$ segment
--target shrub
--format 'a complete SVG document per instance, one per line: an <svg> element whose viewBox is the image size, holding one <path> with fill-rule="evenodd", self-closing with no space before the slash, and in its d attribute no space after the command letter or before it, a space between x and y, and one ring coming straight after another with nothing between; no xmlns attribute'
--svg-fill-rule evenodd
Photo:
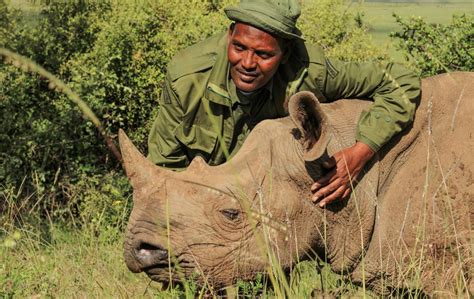
<svg viewBox="0 0 474 299"><path fill-rule="evenodd" d="M299 26L305 38L308 42L321 45L325 50L328 56L347 61L361 61L375 59L387 59L387 54L385 50L377 48L374 44L366 26L363 21L363 13L353 14L348 11L344 1L340 0L320 0L304 2L302 15L299 21Z"/></svg>
<svg viewBox="0 0 474 299"><path fill-rule="evenodd" d="M447 25L435 24L429 24L420 17L413 17L406 20L394 14L396 21L402 28L398 31L390 35L398 40L397 48L402 51L406 59L415 70L422 76L429 76L441 73L453 71L474 71L474 51L473 47L474 39L474 17L465 14L453 16L451 24Z"/></svg>
<svg viewBox="0 0 474 299"><path fill-rule="evenodd" d="M147 134L158 108L158 99L168 63L176 51L225 29L228 22L219 12L207 11L208 5L204 2L195 7L196 11L192 13L182 9L184 2L157 1L154 6L134 4L124 4L114 7L111 16L99 25L102 29L91 51L69 61L67 67L72 75L70 84L101 116L110 132L117 132L119 128L125 128L144 153Z"/></svg>
<svg viewBox="0 0 474 299"><path fill-rule="evenodd" d="M146 153L146 140L149 129L159 108L157 100L160 93L167 64L176 51L226 29L230 22L223 12L223 8L238 1L193 1L193 9L182 9L189 7L189 0L121 1L41 1L39 16L34 18L34 27L22 12L13 10L0 0L0 45L31 58L67 83L92 109L102 121L106 132L114 138L119 128L123 128L142 151ZM66 96L50 90L47 81L37 75L24 73L11 65L0 64L1 95L0 110L4 116L1 121L0 146L1 157L0 180L5 190L20 190L24 195L35 194L40 197L46 214L66 222L69 217L77 217L87 222L98 217L89 204L103 192L99 182L106 182L110 174L118 169L119 165L111 156L93 124L84 120L82 115ZM380 53L375 51L360 19L356 22L353 15L346 14L340 0L324 0L304 4L300 26L307 40L323 44L330 55L345 59L363 60L369 57L381 57ZM125 183L118 188L120 195L127 198L130 190ZM84 191L74 193L77 188Z"/></svg>
<svg viewBox="0 0 474 299"><path fill-rule="evenodd" d="M57 75L77 92L89 104L102 120L109 134L116 133L120 127L126 130L140 147L144 150L149 124L158 108L157 99L167 63L176 51L227 27L228 22L217 8L205 2L197 2L193 10L188 11L181 9L188 5L188 1L155 1L151 3L98 1L49 1L42 5L40 16L33 28L23 21L21 12L10 9L0 0L0 13L2 17L0 24L0 45L27 56ZM48 88L48 82L39 76L25 73L10 65L2 63L0 67L0 96L0 110L2 114L0 140L0 179L3 197L9 197L8 190L20 190L24 195L37 194L45 208L43 215L47 214L66 221L71 215L69 207L74 186L90 186L90 192L99 194L102 189L96 182L100 182L118 167L118 163L111 158L95 127L84 119L79 111L64 95L56 93ZM94 219L94 209L85 208L92 197L80 191L74 216L84 219ZM127 197L129 187L123 183L119 189L123 197Z"/></svg>
<svg viewBox="0 0 474 299"><path fill-rule="evenodd" d="M0 64L0 75L2 79L0 110L3 116L1 122L0 147L2 153L0 179L5 185L12 184L18 186L25 177L29 177L22 189L27 194L47 189L56 180L71 176L78 166L97 162L97 157L87 155L96 144L95 131L92 139L84 132L87 127L81 116L65 97L51 91L48 87L48 82L37 76L24 73L9 65ZM74 1L67 4L62 2L51 2L43 8L37 24L33 27L22 21L22 13L4 9L2 13L7 16L0 32L7 32L2 37L1 45L31 58L54 73L61 73L61 65L73 56L89 50L89 44L93 44L98 29L93 24L97 16L105 16L103 12L107 10L107 2L87 3L83 1ZM31 179L33 175L39 178L34 185ZM67 75L62 72L61 77L67 81Z"/></svg>

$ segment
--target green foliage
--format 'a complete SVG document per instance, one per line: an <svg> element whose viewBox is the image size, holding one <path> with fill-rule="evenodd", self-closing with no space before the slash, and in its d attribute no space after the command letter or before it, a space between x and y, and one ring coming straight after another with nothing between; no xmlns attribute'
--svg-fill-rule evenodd
<svg viewBox="0 0 474 299"><path fill-rule="evenodd" d="M107 17L110 10L110 4L106 1L94 1L77 0L68 2L60 1L49 1L41 10L38 18L38 22L34 27L22 20L23 14L19 11L12 10L7 7L3 13L7 16L5 24L2 24L2 28L9 33L6 39L2 40L0 45L14 50L18 53L27 56L53 73L58 73L61 64L68 60L74 55L88 51L93 44L97 33L100 29L97 22L99 19ZM5 1L2 0L0 6L5 6Z"/></svg>
<svg viewBox="0 0 474 299"><path fill-rule="evenodd" d="M209 12L203 19L199 13L191 14L186 18L180 6L175 3L160 1L155 6L123 4L113 8L113 14L99 25L102 29L92 49L87 53L69 61L67 66L71 73L71 86L101 115L108 129L113 132L117 132L119 128L128 128L131 138L139 143L144 151L144 144L151 124L151 120L158 108L158 98L168 62L177 50L183 48L225 28L225 20L218 12ZM197 11L203 12L208 8L204 3L196 7Z"/></svg>
<svg viewBox="0 0 474 299"><path fill-rule="evenodd" d="M259 294L263 292L267 282L264 279L263 275L260 274L259 273L254 281L238 281L236 285L236 288L238 293L240 297L247 298L257 298Z"/></svg>
<svg viewBox="0 0 474 299"><path fill-rule="evenodd" d="M304 2L302 15L299 21L299 27L304 34L304 38L309 42L321 45L326 51L328 56L347 61L362 61L370 59L386 59L386 52L382 49L377 48L373 43L372 39L368 32L368 28L364 23L362 13L354 14L349 12L346 2L341 0L320 0Z"/></svg>
<svg viewBox="0 0 474 299"><path fill-rule="evenodd" d="M94 156L94 148L103 146L95 136L96 132L89 128L92 124L85 124L80 113L74 108L66 97L52 92L48 87L48 82L36 75L29 75L7 64L0 64L1 91L0 110L3 116L1 120L2 130L0 137L1 164L0 181L6 186L17 186L27 177L21 189L25 194L40 193L51 199L50 204L57 203L56 199L65 201L65 195L53 187L75 180L74 172L98 162L97 156ZM38 24L32 28L21 22L22 16L20 12L13 12L7 9L1 12L7 16L7 21L2 28L5 33L0 44L22 54L29 56L55 73L60 73L61 65L71 57L87 50L87 43L93 43L96 30L91 30L93 22L87 20L96 18L103 8L101 4L89 4L80 1L67 4L53 3L43 8ZM92 152L89 156L83 153Z"/></svg>
<svg viewBox="0 0 474 299"><path fill-rule="evenodd" d="M102 121L106 132L114 137L119 128L124 128L142 151L146 153L146 140L149 129L158 109L158 98L168 62L178 50L226 29L229 23L221 9L237 1L193 1L193 10L188 10L189 1L93 1L80 0L70 1L41 1L39 15L32 24L24 20L23 12L9 9L4 0L0 0L0 13L2 17L0 28L1 45L30 58L66 82L92 109ZM102 190L95 182L119 166L106 149L94 125L86 121L66 96L53 91L44 78L22 72L11 65L0 64L1 94L0 110L2 114L0 140L1 160L0 179L9 191L9 186L17 187L24 181L21 190L25 195L38 193L44 196L45 205L64 205L64 209L56 209L55 217L65 220L69 217L70 189L89 186L94 190ZM368 36L359 17L359 26L352 15L344 14L342 2L331 0L309 3L304 9L301 25L309 42L322 42L331 55L347 59L361 59L365 56L378 56L370 51ZM90 220L95 217L83 202L93 201L83 191L75 201L78 205L75 216ZM356 44L355 40L365 38L366 42ZM121 188L124 197L129 191ZM344 51L351 55L340 55Z"/></svg>
<svg viewBox="0 0 474 299"><path fill-rule="evenodd" d="M40 1L39 15L32 25L21 11L13 10L0 0L0 45L30 58L65 81L87 103L103 122L106 131L114 137L119 128L124 128L141 150L145 152L147 134L158 109L158 98L168 62L178 50L226 29L229 23L221 9L237 1L193 1L193 10L182 9L189 6L188 1L94 1L79 0L71 1ZM0 140L1 159L0 180L7 186L18 186L26 178L21 190L25 195L40 191L53 202L66 204L69 195L63 192L64 188L50 187L76 184L98 175L104 175L117 167L93 125L83 119L77 108L63 95L51 91L47 81L36 75L26 74L8 64L0 64L1 94L0 110L2 114ZM378 56L367 47L370 42L360 19L357 26L352 15L344 14L342 2L331 0L324 0L307 4L303 11L301 26L309 42L320 42L326 47L331 55L347 59L363 59L363 56ZM355 39L367 41L362 43L355 43ZM342 51L352 53L340 56Z"/></svg>
<svg viewBox="0 0 474 299"><path fill-rule="evenodd" d="M27 56L57 75L78 93L102 119L105 128L112 136L120 128L125 129L143 150L151 121L158 108L157 99L167 63L176 51L225 28L227 21L222 13L204 2L197 2L191 13L181 9L187 2L154 1L150 3L98 1L48 1L42 7L40 15L34 27L22 21L23 13L11 9L1 0L0 5L1 22L0 33L0 45ZM44 198L45 206L63 205L66 209L56 209L55 217L61 219L69 217L67 205L71 202L69 190L77 185L97 187L95 182L119 166L111 157L92 123L85 121L77 109L64 95L53 92L47 81L36 75L27 74L8 64L0 64L0 110L2 114L0 140L1 164L0 177L5 193L24 182L20 190L25 195L39 192ZM79 195L77 217L94 218L93 211L80 203L91 200L82 191ZM129 188L119 189L125 198ZM58 215L59 211L64 211L65 215Z"/></svg>
<svg viewBox="0 0 474 299"><path fill-rule="evenodd" d="M112 172L107 175L99 175L89 176L81 178L77 184L73 185L69 191L71 192L70 205L76 206L74 201L78 201L77 205L80 212L80 216L79 223L98 233L104 230L111 230L124 231L129 212L132 206L131 191L128 181L125 177L117 173Z"/></svg>
<svg viewBox="0 0 474 299"><path fill-rule="evenodd" d="M434 24L430 24L420 17L413 17L406 20L395 14L396 22L402 27L399 31L391 34L391 36L399 40L397 46L404 54L405 57L421 76L429 76L441 73L453 71L474 71L474 16L465 14L462 15L454 15L452 19L452 23L447 25Z"/></svg>

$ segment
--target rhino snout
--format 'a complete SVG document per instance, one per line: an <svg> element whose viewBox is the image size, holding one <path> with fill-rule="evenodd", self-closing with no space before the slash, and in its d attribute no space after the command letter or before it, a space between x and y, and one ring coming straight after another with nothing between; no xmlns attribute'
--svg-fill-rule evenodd
<svg viewBox="0 0 474 299"><path fill-rule="evenodd" d="M124 253L125 261L128 267L132 272L137 273L144 271L151 268L166 268L170 267L169 257L169 253L167 249L160 245L154 242L150 242L143 240L140 238L132 238L127 239L124 245L125 245L125 251Z"/></svg>
<svg viewBox="0 0 474 299"><path fill-rule="evenodd" d="M141 242L138 247L134 249L134 254L136 259L145 267L154 266L154 265L166 263L167 266L168 262L168 251L160 246L157 246L142 242Z"/></svg>

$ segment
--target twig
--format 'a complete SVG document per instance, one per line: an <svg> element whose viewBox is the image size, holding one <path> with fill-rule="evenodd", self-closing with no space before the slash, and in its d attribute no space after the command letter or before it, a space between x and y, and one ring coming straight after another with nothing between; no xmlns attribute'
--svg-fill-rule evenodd
<svg viewBox="0 0 474 299"><path fill-rule="evenodd" d="M453 113L451 124L451 132L455 131L454 130L454 125L456 116L459 106L459 105L464 93L465 87L462 88L464 89L462 89L458 99L457 98L455 109Z"/></svg>

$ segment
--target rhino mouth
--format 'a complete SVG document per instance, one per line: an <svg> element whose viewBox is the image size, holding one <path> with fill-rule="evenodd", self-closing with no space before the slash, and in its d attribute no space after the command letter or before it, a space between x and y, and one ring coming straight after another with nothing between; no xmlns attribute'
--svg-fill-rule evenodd
<svg viewBox="0 0 474 299"><path fill-rule="evenodd" d="M150 279L156 281L166 284L173 283L180 283L181 280L175 271L171 270L173 269L172 267L168 267L168 265L154 265L156 266L151 266L143 269L143 273L144 271Z"/></svg>
<svg viewBox="0 0 474 299"><path fill-rule="evenodd" d="M168 264L168 251L162 247L157 245L152 245L148 243L141 243L138 248L134 249L134 253L137 259L146 267L149 265L153 265L155 264L160 265L164 263Z"/></svg>
<svg viewBox="0 0 474 299"><path fill-rule="evenodd" d="M194 267L190 265L184 266L179 263L171 263L169 264L160 264L147 267L142 269L151 280L159 282L163 284L163 287L168 287L170 284L176 286L182 286L184 281L190 279L198 285L203 285L203 280L201 276L195 271Z"/></svg>
<svg viewBox="0 0 474 299"><path fill-rule="evenodd" d="M140 246L133 250L135 258L139 263L139 272L145 272L152 280L167 284L172 283L177 284L189 277L194 270L194 263L189 262L173 255L169 255L168 251L160 246L148 244L143 242Z"/></svg>

